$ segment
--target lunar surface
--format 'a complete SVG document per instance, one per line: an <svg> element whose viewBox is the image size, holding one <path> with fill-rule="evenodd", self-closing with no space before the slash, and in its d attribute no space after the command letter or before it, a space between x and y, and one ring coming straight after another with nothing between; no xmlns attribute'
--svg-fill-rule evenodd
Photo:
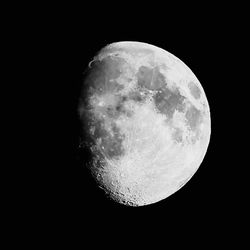
<svg viewBox="0 0 250 250"><path fill-rule="evenodd" d="M172 54L160 48L149 44L137 42L118 42L108 45L99 51L91 62L85 72L84 82L79 103L79 114L82 125L81 147L88 153L85 163L89 168L98 185L102 188L109 197L118 202L130 206L141 206L151 204L166 198L174 193L188 181L198 169L204 158L209 144L211 127L209 105L204 91L199 81L192 71L182 61Z"/></svg>

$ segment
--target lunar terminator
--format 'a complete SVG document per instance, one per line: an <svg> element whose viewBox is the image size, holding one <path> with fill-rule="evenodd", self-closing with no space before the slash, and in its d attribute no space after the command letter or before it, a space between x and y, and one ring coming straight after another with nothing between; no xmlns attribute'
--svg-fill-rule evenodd
<svg viewBox="0 0 250 250"><path fill-rule="evenodd" d="M79 106L79 112L83 127L82 145L89 148L91 153L89 168L100 187L114 200L120 203L131 206L141 206L151 204L166 198L177 191L197 170L204 158L210 140L210 118L208 102L204 91L196 76L182 61L170 53L152 45L136 42L119 42L108 45L98 53L87 69L83 87L83 94L80 99Z"/></svg>

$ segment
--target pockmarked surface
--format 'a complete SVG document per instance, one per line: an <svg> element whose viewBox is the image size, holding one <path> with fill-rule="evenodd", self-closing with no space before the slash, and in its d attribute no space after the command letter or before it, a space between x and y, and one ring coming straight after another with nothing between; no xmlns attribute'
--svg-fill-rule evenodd
<svg viewBox="0 0 250 250"><path fill-rule="evenodd" d="M169 196L178 190L196 171L204 158L210 140L210 120L209 107L205 93L200 83L192 71L179 59L170 53L152 45L136 42L119 42L105 46L90 63L85 75L83 89L79 104L79 112L83 127L82 145L88 148L90 153L89 167L98 184L111 198L120 203L131 206L142 206L157 202Z"/></svg>

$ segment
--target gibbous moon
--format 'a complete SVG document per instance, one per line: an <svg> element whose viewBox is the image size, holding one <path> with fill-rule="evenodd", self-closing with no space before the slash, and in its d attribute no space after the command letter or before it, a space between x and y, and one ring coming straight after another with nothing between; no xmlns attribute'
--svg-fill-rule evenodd
<svg viewBox="0 0 250 250"><path fill-rule="evenodd" d="M202 85L189 67L174 55L160 48L149 44L138 42L118 42L106 46L98 52L86 70L79 105L79 113L82 124L82 132L81 145L89 151L87 166L98 184L110 198L119 203L130 206L142 206L158 202L170 196L183 186L194 174L202 163L209 144L211 127L209 105Z"/></svg>

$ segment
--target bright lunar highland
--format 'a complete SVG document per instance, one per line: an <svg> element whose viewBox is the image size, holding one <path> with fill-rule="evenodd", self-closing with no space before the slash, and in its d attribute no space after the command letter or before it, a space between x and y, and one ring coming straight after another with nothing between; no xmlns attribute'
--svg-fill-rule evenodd
<svg viewBox="0 0 250 250"><path fill-rule="evenodd" d="M198 169L204 158L209 144L211 127L209 106L204 90L196 76L182 61L172 54L160 48L149 44L138 42L118 42L106 46L98 52L85 71L84 80L79 103L79 113L82 126L81 146L85 155L86 164L89 168L98 185L103 189L108 196L117 202L130 206L141 206L151 204L166 198L174 193L188 181Z"/></svg>

